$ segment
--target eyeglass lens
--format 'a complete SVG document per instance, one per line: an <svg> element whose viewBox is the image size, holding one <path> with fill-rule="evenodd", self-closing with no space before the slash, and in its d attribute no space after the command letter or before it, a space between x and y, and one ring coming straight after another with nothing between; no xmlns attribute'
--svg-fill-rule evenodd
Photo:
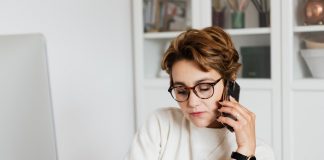
<svg viewBox="0 0 324 160"><path fill-rule="evenodd" d="M190 94L190 90L193 89L194 94L200 98L205 99L209 98L213 95L214 89L213 85L208 83L200 83L202 84L198 84L192 88L187 87L183 86L180 86L173 88L171 93L173 98L178 101L186 101L188 98Z"/></svg>

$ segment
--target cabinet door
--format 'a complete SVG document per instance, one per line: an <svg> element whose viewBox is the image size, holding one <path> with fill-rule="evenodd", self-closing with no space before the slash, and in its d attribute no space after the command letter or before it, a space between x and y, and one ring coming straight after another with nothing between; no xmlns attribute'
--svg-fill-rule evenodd
<svg viewBox="0 0 324 160"><path fill-rule="evenodd" d="M324 143L324 137L323 139L324 131L323 123L324 119L324 102L323 104L324 91L312 92L314 91L295 91L293 94L291 113L292 117L290 122L291 130L289 137L292 139L291 146L291 155L292 155L291 159L297 160L314 159L318 159L322 156L323 152L322 148Z"/></svg>

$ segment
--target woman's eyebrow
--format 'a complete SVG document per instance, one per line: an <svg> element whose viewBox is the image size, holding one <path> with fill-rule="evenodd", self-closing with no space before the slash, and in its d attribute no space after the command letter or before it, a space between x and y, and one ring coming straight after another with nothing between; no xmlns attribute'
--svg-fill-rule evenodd
<svg viewBox="0 0 324 160"><path fill-rule="evenodd" d="M212 81L213 82L217 80L213 78L204 78L196 81L195 81L194 85L195 83L195 85L202 82L207 81Z"/></svg>
<svg viewBox="0 0 324 160"><path fill-rule="evenodd" d="M213 82L217 79L211 78L203 78L198 80L197 79L194 83L194 85L195 85L202 82L207 81L213 81ZM176 85L189 86L184 83L185 82L176 81L172 83L174 84L172 85Z"/></svg>
<svg viewBox="0 0 324 160"><path fill-rule="evenodd" d="M186 86L185 83L181 82L173 82L173 85L177 85Z"/></svg>

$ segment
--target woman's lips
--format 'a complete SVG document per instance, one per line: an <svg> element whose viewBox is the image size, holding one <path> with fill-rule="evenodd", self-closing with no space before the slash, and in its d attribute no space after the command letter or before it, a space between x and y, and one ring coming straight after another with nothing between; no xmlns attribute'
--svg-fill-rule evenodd
<svg viewBox="0 0 324 160"><path fill-rule="evenodd" d="M204 112L192 112L191 111L190 116L196 117L199 117L203 115Z"/></svg>

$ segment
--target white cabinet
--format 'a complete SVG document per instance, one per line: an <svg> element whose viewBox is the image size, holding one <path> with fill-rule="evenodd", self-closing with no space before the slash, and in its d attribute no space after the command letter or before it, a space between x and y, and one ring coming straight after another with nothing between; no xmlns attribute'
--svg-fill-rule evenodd
<svg viewBox="0 0 324 160"><path fill-rule="evenodd" d="M282 71L281 28L281 0L271 0L269 3L271 10L278 9L271 13L271 27L258 27L258 20L257 11L251 2L246 11L245 17L246 23L246 28L240 29L229 29L229 11L226 12L225 26L226 30L232 37L236 47L239 52L241 47L246 46L270 46L270 68L271 78L245 78L239 77L238 82L241 86L241 103L256 113L257 117L257 136L269 143L274 148L277 159L281 159L282 152L282 121L281 117L282 111L282 78ZM153 32L145 33L143 22L143 0L135 0L133 1L134 53L135 87L136 113L136 123L137 127L143 124L148 115L157 108L172 106L177 106L177 104L171 97L167 91L169 84L169 79L159 77L158 74L160 70L160 60L168 42L182 32ZM191 26L194 28L200 28L207 27L212 25L212 0L190 0L191 12Z"/></svg>
<svg viewBox="0 0 324 160"><path fill-rule="evenodd" d="M282 121L283 123L283 159L292 159L296 160L313 159L319 159L322 155L322 150L320 150L324 141L324 129L322 126L324 110L323 97L324 99L324 79L314 78L301 55L300 50L302 49L306 49L303 39L307 36L314 35L320 35L324 36L324 29L323 25L304 25L303 16L303 7L306 1L302 0L286 0L281 2L283 7L282 14L282 64L283 101L282 105L283 117Z"/></svg>

